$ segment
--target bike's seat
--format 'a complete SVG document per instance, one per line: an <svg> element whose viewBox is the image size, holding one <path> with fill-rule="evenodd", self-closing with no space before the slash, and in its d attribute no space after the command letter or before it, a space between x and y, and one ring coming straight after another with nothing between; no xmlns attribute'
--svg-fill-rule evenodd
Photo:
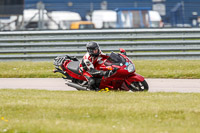
<svg viewBox="0 0 200 133"><path fill-rule="evenodd" d="M68 69L73 72L79 75L81 75L79 72L79 67L80 61L71 61L67 66Z"/></svg>

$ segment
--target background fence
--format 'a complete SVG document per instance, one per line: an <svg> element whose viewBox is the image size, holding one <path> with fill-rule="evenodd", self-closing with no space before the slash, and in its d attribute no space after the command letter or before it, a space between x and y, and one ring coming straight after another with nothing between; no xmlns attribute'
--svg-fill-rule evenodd
<svg viewBox="0 0 200 133"><path fill-rule="evenodd" d="M200 59L200 29L196 28L192 28L190 29L137 29L105 30L87 30L55 31L27 31L5 32L0 32L0 61L27 60L38 61L42 60L46 60L50 61L54 59L57 55L68 55L75 56L79 58L82 58L86 51L86 43L90 41L98 41L103 52L108 53L112 51L119 52L119 48L123 48L127 51L127 55L131 58L136 59L186 59L190 60L196 59Z"/></svg>
<svg viewBox="0 0 200 133"><path fill-rule="evenodd" d="M0 0L0 30L4 31L7 30L31 30L32 28L37 29L53 29L56 27L59 29L63 26L64 27L60 29L70 29L67 23L59 24L61 20L58 23L57 19L50 15L53 11L71 11L80 14L82 20L92 20L87 18L90 16L91 17L93 11L98 10L112 10L114 11L119 8L148 8L151 10L158 11L162 18L163 26L166 27L200 27L200 7L199 9L200 1L198 0L108 0L64 0ZM44 16L48 13L47 23L45 17L44 18L44 20L39 17L39 13L41 16L41 10L45 9ZM27 15L25 12L29 9L37 9L38 14L37 16L35 11ZM68 17L69 18L73 18L67 15L63 15L63 21L69 21ZM134 20L140 21L140 15L134 17ZM43 3L43 6L39 6L38 2ZM139 28L143 28L143 24L142 26L136 26ZM60 27L54 25L56 21L56 25L59 25ZM110 28L105 26L101 28ZM80 21L78 20L69 20L72 21Z"/></svg>

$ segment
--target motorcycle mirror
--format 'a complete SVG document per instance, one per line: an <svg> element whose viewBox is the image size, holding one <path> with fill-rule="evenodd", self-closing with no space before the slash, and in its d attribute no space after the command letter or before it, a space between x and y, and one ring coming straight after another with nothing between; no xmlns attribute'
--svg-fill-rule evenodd
<svg viewBox="0 0 200 133"><path fill-rule="evenodd" d="M126 55L126 51L122 48L119 49L122 54Z"/></svg>

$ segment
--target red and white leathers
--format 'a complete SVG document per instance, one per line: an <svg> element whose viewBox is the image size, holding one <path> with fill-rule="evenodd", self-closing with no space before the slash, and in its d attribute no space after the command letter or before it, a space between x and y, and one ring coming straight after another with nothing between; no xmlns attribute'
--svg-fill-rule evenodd
<svg viewBox="0 0 200 133"><path fill-rule="evenodd" d="M89 55L88 51L83 57L82 61L80 63L80 67L79 71L87 80L92 77L94 77L89 73L94 70L95 70L95 67L97 63L100 64L104 61L101 60L109 57L105 56L107 55L105 54L100 51L99 57L98 55L97 57Z"/></svg>

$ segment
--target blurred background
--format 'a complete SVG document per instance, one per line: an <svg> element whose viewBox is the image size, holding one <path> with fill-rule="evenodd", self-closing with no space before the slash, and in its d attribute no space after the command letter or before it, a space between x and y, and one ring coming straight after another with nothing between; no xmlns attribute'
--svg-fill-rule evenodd
<svg viewBox="0 0 200 133"><path fill-rule="evenodd" d="M128 28L132 29L139 28L143 28L184 27L200 27L200 0L0 0L0 31L27 30L63 30L86 29L116 29Z"/></svg>

